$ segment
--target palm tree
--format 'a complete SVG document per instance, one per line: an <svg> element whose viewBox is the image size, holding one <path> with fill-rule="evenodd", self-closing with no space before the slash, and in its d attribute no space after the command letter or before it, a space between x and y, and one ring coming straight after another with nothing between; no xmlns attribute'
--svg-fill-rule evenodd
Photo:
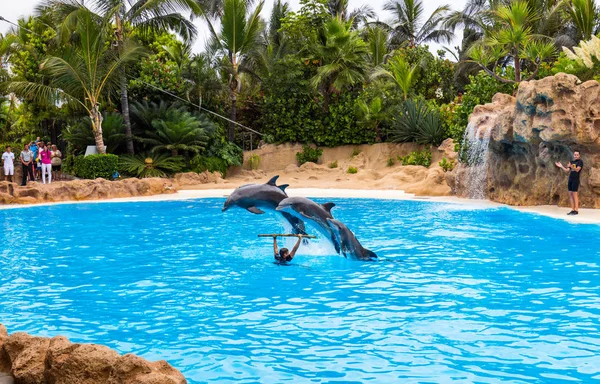
<svg viewBox="0 0 600 384"><path fill-rule="evenodd" d="M368 46L360 37L357 31L352 30L352 20L346 22L338 16L327 21L324 28L322 41L317 41L312 48L314 58L320 61L320 65L315 76L311 80L311 85L316 89L320 89L326 97L333 92L339 93L346 88L362 83L366 79L368 63Z"/></svg>
<svg viewBox="0 0 600 384"><path fill-rule="evenodd" d="M367 128L376 132L376 141L381 142L382 138L380 126L389 116L388 113L388 109L384 106L381 97L375 97L368 103L362 99L358 99L356 104L357 106L357 114L359 118L359 122Z"/></svg>
<svg viewBox="0 0 600 384"><path fill-rule="evenodd" d="M196 27L178 11L188 11L199 16L202 12L198 3L193 0L160 0L156 1L140 0L129 1L125 0L93 0L94 8L99 10L103 18L110 14L114 21L116 46L117 51L121 52L126 40L130 38L133 31L143 35L173 31L187 41L193 40L197 33ZM129 109L128 86L126 71L121 71L120 85L121 99L121 111L124 116L127 152L133 154L134 150ZM39 9L49 8L60 18L69 21L71 12L75 11L80 7L76 0L49 0L47 4Z"/></svg>
<svg viewBox="0 0 600 384"><path fill-rule="evenodd" d="M400 56L394 56L387 64L388 69L381 68L373 72L371 76L372 78L376 78L382 76L392 79L402 92L405 100L408 98L408 94L412 85L417 81L419 66L412 66Z"/></svg>
<svg viewBox="0 0 600 384"><path fill-rule="evenodd" d="M449 43L454 36L453 31L444 25L444 21L450 11L450 7L446 5L439 6L424 22L425 12L422 0L389 0L384 6L384 10L390 11L395 15L389 26L393 29L393 45L397 47L406 42L413 47L432 41Z"/></svg>
<svg viewBox="0 0 600 384"><path fill-rule="evenodd" d="M567 3L567 10L570 18L578 33L577 40L590 40L592 36L598 34L598 22L597 24L599 10L594 0L572 0Z"/></svg>
<svg viewBox="0 0 600 384"><path fill-rule="evenodd" d="M368 25L365 29L368 46L370 63L373 68L378 67L383 64L388 54L389 33L387 28L380 25Z"/></svg>
<svg viewBox="0 0 600 384"><path fill-rule="evenodd" d="M221 29L218 33L208 18L207 19L212 36L212 45L224 68L229 74L228 84L230 89L231 101L231 113L230 117L233 122L229 123L228 138L230 142L234 142L234 123L237 118L237 98L242 86L241 74L243 70L242 64L248 54L260 44L260 37L263 24L259 16L265 0L260 0L254 11L250 12L250 0L225 0L223 14L221 18Z"/></svg>
<svg viewBox="0 0 600 384"><path fill-rule="evenodd" d="M125 137L124 130L124 121L122 115L117 113L112 112L110 113L103 113L102 128L102 133L105 146L106 145L108 153L114 153L123 142ZM87 117L75 124L67 127L62 133L62 138L71 144L76 152L84 152L87 146L94 141L94 136L89 117Z"/></svg>
<svg viewBox="0 0 600 384"><path fill-rule="evenodd" d="M331 17L335 17L339 16L343 21L353 21L353 28L356 29L360 23L365 23L371 18L377 16L373 9L370 5L363 5L360 7L355 9L351 12L348 11L349 0L327 0L326 4L329 13Z"/></svg>
<svg viewBox="0 0 600 384"><path fill-rule="evenodd" d="M185 91L187 100L193 103L197 103L201 108L205 100L212 101L224 88L215 68L211 65L210 58L205 54L196 54L187 62L182 71L182 76L186 84Z"/></svg>
<svg viewBox="0 0 600 384"><path fill-rule="evenodd" d="M469 51L471 58L486 72L500 81L508 83L518 83L522 81L521 73L523 62L530 64L533 68L532 74L526 80L535 78L542 62L555 55L555 48L553 43L544 41L543 36L535 35L532 25L538 17L526 1L515 1L508 5L501 6L491 12L495 22L494 29L486 31L484 39L475 44ZM515 72L515 80L504 78L496 74L495 67L499 61L506 57L510 58L514 64Z"/></svg>
<svg viewBox="0 0 600 384"><path fill-rule="evenodd" d="M75 35L70 44L61 51L60 55L47 57L41 65L42 72L46 74L51 81L48 85L40 83L21 81L11 82L8 87L9 91L31 98L55 103L62 99L76 104L83 108L89 116L98 153L105 153L102 132L102 123L103 117L100 111L101 103L106 100L106 95L111 93L119 87L122 71L137 60L143 55L144 50L130 41L124 41L123 46L119 53L111 49L110 43L112 36L111 15L99 20L96 15L84 8L81 8L71 16L76 23Z"/></svg>

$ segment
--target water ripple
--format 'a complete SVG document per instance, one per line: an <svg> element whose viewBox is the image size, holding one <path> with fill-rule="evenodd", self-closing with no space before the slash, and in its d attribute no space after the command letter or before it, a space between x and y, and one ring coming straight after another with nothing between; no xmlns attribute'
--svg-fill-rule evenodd
<svg viewBox="0 0 600 384"><path fill-rule="evenodd" d="M597 246L600 226L578 225L504 209L476 209L456 205L406 201L336 200L335 216L346 223L366 246L379 254L379 262L361 263L330 255L331 247L321 240L302 248L291 266L273 265L270 242L256 238L256 233L271 233L282 225L275 215L254 216L242 211L220 212L222 198L179 202L63 205L0 211L5 230L0 234L0 320L11 332L25 331L48 336L63 334L76 341L105 344L123 353L134 352L150 359L166 359L183 372L191 383L374 382L420 383L424 382L533 383L572 381L585 383L600 379L600 253ZM31 218L33 213L52 225L43 228Z"/></svg>

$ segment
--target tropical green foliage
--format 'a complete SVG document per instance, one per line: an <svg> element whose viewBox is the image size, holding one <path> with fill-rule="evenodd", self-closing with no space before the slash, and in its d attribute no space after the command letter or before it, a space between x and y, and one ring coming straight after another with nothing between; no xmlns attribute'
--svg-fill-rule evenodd
<svg viewBox="0 0 600 384"><path fill-rule="evenodd" d="M512 94L520 82L562 72L576 74L581 80L600 79L598 6L595 0L534 1L530 0L483 1L469 0L463 10L441 5L428 14L422 0L389 0L382 9L372 9L369 3L351 11L347 0L301 0L297 12L282 0L276 0L269 18L261 19L262 1L238 0L209 1L181 0L91 0L84 3L89 9L72 0L56 0L40 3L35 14L16 21L16 27L0 38L0 141L23 143L39 137L59 143L64 140L65 169L78 170L79 156L90 143L117 155L140 153L144 156L123 157L131 176L168 175L176 171L218 171L226 174L228 167L242 165L243 149L255 149L260 141L268 143L293 142L315 146L331 146L404 141L436 145L449 136L459 144L474 106L486 103L498 92ZM189 16L202 16L209 25L210 40L204 52L194 52L193 40L197 31ZM460 46L431 52L428 43L448 44L458 26L464 30ZM381 22L378 17L383 9L391 13L391 19ZM299 164L315 156L301 153Z"/></svg>
<svg viewBox="0 0 600 384"><path fill-rule="evenodd" d="M392 128L391 139L396 142L415 142L421 144L428 144L439 145L447 136L438 112L430 107L424 102L420 100L416 102L412 100L406 100L400 107L398 115Z"/></svg>
<svg viewBox="0 0 600 384"><path fill-rule="evenodd" d="M180 172L184 169L184 164L183 159L179 156L171 156L168 154L158 154L149 152L151 153L143 153L135 155L123 155L119 157L118 166L121 173L131 175L139 178L156 177L164 177L169 176L175 173Z"/></svg>
<svg viewBox="0 0 600 384"><path fill-rule="evenodd" d="M415 165L427 167L431 165L432 158L432 154L430 150L424 150L420 151L415 151L404 157L398 156L398 160L404 165Z"/></svg>
<svg viewBox="0 0 600 384"><path fill-rule="evenodd" d="M445 172L452 171L455 165L453 160L450 160L450 161L444 157L438 164L444 171Z"/></svg>
<svg viewBox="0 0 600 384"><path fill-rule="evenodd" d="M318 147L314 148L308 145L304 145L302 152L297 152L296 157L299 165L309 162L317 163L322 155L323 151L322 149Z"/></svg>
<svg viewBox="0 0 600 384"><path fill-rule="evenodd" d="M477 64L490 75L501 81L518 83L524 80L528 81L535 78L542 62L554 56L556 52L554 45L551 40L541 38L534 33L534 26L540 15L535 12L528 2L519 0L506 5L502 5L489 12L495 23L493 28L486 30L485 37L471 48L470 55ZM514 63L515 75L513 80L499 75L494 71L499 61L507 57L512 59ZM522 61L528 63L533 69L532 73L526 78L522 78Z"/></svg>
<svg viewBox="0 0 600 384"><path fill-rule="evenodd" d="M98 155L79 156L75 158L73 169L76 176L85 179L95 179L97 178L112 179L115 172L117 172L119 157L112 154L96 154Z"/></svg>
<svg viewBox="0 0 600 384"><path fill-rule="evenodd" d="M188 155L191 153L198 154L204 150L208 141L208 136L206 132L206 127L210 122L201 120L190 113L179 108L170 108L165 115L160 118L152 120L151 124L153 129L146 131L144 137L140 139L142 142L151 146L154 153L165 152L170 152L174 156L178 156L180 153Z"/></svg>

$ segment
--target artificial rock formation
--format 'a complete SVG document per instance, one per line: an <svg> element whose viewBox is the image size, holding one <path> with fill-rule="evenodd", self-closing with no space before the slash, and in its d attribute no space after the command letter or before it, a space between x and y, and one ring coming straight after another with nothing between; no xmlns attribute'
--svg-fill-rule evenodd
<svg viewBox="0 0 600 384"><path fill-rule="evenodd" d="M122 198L172 193L176 192L176 185L169 179L156 178L138 179L133 178L116 181L110 181L101 178L94 180L57 181L50 184L30 183L24 188L15 183L0 182L0 204L26 204L67 201L93 200L117 198Z"/></svg>
<svg viewBox="0 0 600 384"><path fill-rule="evenodd" d="M600 208L600 84L595 81L580 82L576 76L561 73L536 81L522 82L515 97L497 93L490 104L476 107L469 119L469 123L475 126L477 133L484 137L486 131L491 130L487 179L485 189L488 198L494 201L514 205L539 205L550 204L569 205L567 186L568 175L553 164L558 160L565 165L572 159L573 150L580 150L584 163L579 194L581 207ZM458 196L467 196L464 181L468 171L462 164L446 177Z"/></svg>
<svg viewBox="0 0 600 384"><path fill-rule="evenodd" d="M0 323L0 373L8 373L13 379L15 384L185 384L186 380L181 373L164 361L150 362L131 354L121 355L107 347L91 344L81 344L71 343L67 338L60 336L50 338L36 337L20 332L9 335L4 326Z"/></svg>

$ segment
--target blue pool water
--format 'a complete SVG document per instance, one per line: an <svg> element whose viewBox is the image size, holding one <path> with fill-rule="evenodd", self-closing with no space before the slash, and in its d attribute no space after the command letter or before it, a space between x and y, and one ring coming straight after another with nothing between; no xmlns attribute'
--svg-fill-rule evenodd
<svg viewBox="0 0 600 384"><path fill-rule="evenodd" d="M188 201L60 205L0 211L0 320L11 332L24 331L44 336L65 335L74 341L105 344L123 353L132 352L151 360L165 359L182 371L190 383L217 382L263 383L304 382L444 383L448 382L507 383L552 383L567 380L585 383L600 380L600 225L578 225L503 208L483 209L428 202L335 199L334 215L350 227L365 246L375 251L382 259L377 262L358 262L331 255L323 242L301 249L291 266L273 265L270 239L257 239L256 234L282 231L277 215L253 215L240 209L221 213L223 198Z"/></svg>

